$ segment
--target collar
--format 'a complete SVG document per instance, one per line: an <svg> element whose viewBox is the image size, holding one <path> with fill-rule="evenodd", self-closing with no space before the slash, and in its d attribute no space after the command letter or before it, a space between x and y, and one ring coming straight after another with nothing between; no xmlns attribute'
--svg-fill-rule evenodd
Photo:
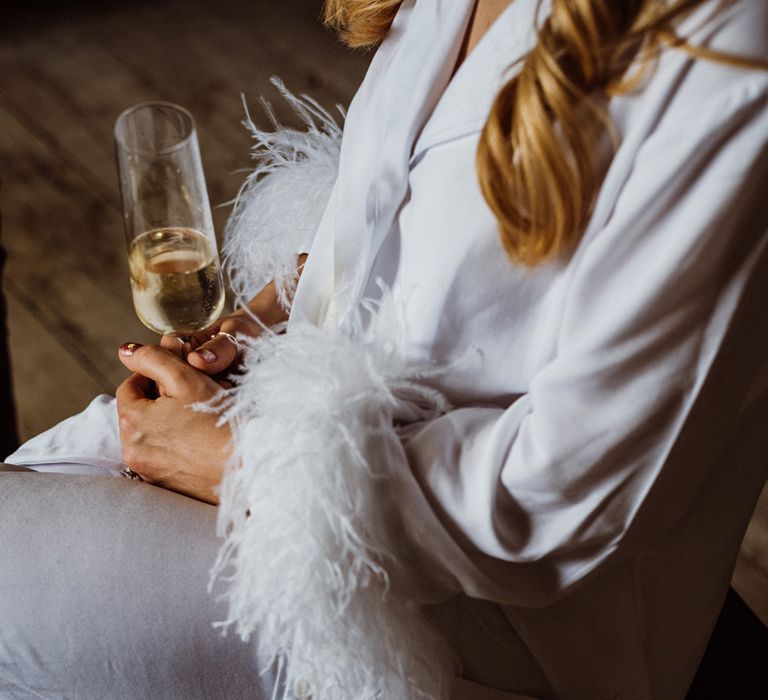
<svg viewBox="0 0 768 700"><path fill-rule="evenodd" d="M441 96L414 145L411 161L411 165L428 149L446 142L482 130L498 91L519 69L520 61L534 47L536 36L532 28L537 22L537 0L513 0L468 55L451 80L445 85ZM550 0L546 0L541 4L540 17L546 17L549 11ZM464 31L454 39L454 49L457 55L463 38Z"/></svg>
<svg viewBox="0 0 768 700"><path fill-rule="evenodd" d="M392 228L408 190L409 164L428 148L442 142L481 129L494 98L510 66L528 50L535 37L531 30L539 0L514 0L474 48L455 75L451 77L476 0L404 0L386 38L378 50L348 111L341 148L338 179L315 238L310 259L294 299L293 314L320 323L343 326L359 303L379 249Z"/></svg>

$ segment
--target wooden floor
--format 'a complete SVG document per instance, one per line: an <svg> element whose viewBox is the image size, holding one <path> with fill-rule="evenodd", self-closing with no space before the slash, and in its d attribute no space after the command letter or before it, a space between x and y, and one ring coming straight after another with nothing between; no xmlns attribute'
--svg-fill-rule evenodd
<svg viewBox="0 0 768 700"><path fill-rule="evenodd" d="M365 69L368 57L345 50L317 23L321 0L134 0L130 3L85 1L72 4L29 3L29 10L16 9L0 27L0 204L4 218L3 242L10 254L4 288L9 307L13 376L21 437L30 437L83 407L98 392L112 392L126 374L115 353L120 342L153 338L136 320L131 305L112 146L112 128L115 117L125 107L147 99L165 99L185 105L196 115L212 203L226 203L235 193L249 162L249 137L239 123L242 117L241 91L254 107L260 94L276 100L269 76L280 75L291 90L310 93L326 106L348 103ZM743 546L735 578L737 588L768 623L768 494L764 494ZM216 228L220 232L229 208L215 209ZM290 124L290 114L276 101L277 114Z"/></svg>

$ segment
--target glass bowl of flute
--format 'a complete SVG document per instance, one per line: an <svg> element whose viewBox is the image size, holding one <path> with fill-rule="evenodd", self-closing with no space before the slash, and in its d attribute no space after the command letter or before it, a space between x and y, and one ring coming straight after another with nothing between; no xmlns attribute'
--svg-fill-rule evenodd
<svg viewBox="0 0 768 700"><path fill-rule="evenodd" d="M224 308L225 294L212 218L194 119L186 109L172 103L156 101L138 104L127 109L117 117L114 131L118 176L123 208L132 294L136 312L143 325L160 334L184 338L206 328L216 321Z"/></svg>

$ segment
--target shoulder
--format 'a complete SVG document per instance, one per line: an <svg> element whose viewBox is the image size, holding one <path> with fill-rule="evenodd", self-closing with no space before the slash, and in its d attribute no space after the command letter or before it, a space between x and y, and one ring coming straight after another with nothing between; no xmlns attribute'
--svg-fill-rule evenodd
<svg viewBox="0 0 768 700"><path fill-rule="evenodd" d="M669 127L674 132L690 134L690 130L705 132L708 123L719 124L727 120L731 115L763 112L768 91L768 70L736 64L728 58L768 65L768 2L764 0L712 0L704 3L676 26L676 34L692 47L691 52L672 46L665 46L641 88L611 100L611 112L622 135L626 136L651 117L655 123L652 132L666 131ZM705 53L697 57L696 49L702 49Z"/></svg>
<svg viewBox="0 0 768 700"><path fill-rule="evenodd" d="M700 46L726 54L768 63L768 2L764 0L710 0L681 22L677 32L694 46Z"/></svg>
<svg viewBox="0 0 768 700"><path fill-rule="evenodd" d="M686 69L685 82L699 88L703 98L721 93L742 84L759 82L768 76L768 2L764 0L710 0L683 21L677 29L677 34L686 41L694 53L698 48L713 53L711 58L705 56L694 61ZM763 69L747 66L749 62L762 65ZM668 53L682 53L681 49L669 48ZM745 65L736 65L739 60ZM717 60L717 55L724 60Z"/></svg>

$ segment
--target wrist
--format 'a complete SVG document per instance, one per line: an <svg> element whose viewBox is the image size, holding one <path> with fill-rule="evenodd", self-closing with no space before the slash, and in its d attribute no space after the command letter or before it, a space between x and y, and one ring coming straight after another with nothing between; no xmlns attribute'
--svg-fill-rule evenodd
<svg viewBox="0 0 768 700"><path fill-rule="evenodd" d="M257 316L261 322L268 326L276 325L287 321L289 316L289 309L281 302L275 281L268 284L252 299L246 305L247 311ZM300 278L308 255L302 254L297 256L296 279ZM246 313L246 309L241 309L236 313Z"/></svg>

